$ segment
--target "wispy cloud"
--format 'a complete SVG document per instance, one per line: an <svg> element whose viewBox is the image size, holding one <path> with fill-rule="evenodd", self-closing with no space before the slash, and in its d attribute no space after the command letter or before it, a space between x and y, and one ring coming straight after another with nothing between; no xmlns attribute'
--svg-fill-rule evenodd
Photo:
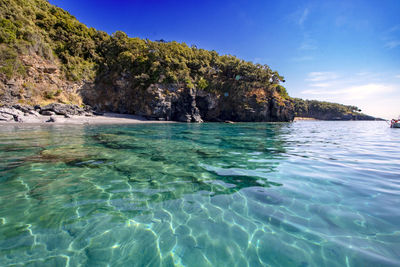
<svg viewBox="0 0 400 267"><path fill-rule="evenodd" d="M400 74L396 75L395 74L395 78L400 78Z"/></svg>
<svg viewBox="0 0 400 267"><path fill-rule="evenodd" d="M396 46L400 46L400 40L391 40L393 41L386 42L385 47L386 48L392 49L398 47Z"/></svg>
<svg viewBox="0 0 400 267"><path fill-rule="evenodd" d="M314 50L318 48L316 41L313 38L312 39L308 33L304 33L304 35L303 40L298 49L301 50Z"/></svg>
<svg viewBox="0 0 400 267"><path fill-rule="evenodd" d="M303 12L302 12L300 17L298 21L298 24L301 26L303 26L304 22L306 21L309 14L309 9L307 8L305 8Z"/></svg>
<svg viewBox="0 0 400 267"><path fill-rule="evenodd" d="M329 83L330 82L326 83L314 83L309 85L312 87L316 87L323 88L332 87L333 85L333 83Z"/></svg>
<svg viewBox="0 0 400 267"><path fill-rule="evenodd" d="M356 100L370 98L374 96L382 96L382 94L393 92L395 91L395 86L391 85L370 83L370 84L359 85L338 89L329 88L323 89L307 90L300 92L303 94L316 96L335 97L339 96L341 100Z"/></svg>
<svg viewBox="0 0 400 267"><path fill-rule="evenodd" d="M296 25L301 27L302 29L309 16L310 12L310 8L308 7L300 7L302 8L297 8L294 12L289 14L284 17L284 20L292 25Z"/></svg>
<svg viewBox="0 0 400 267"><path fill-rule="evenodd" d="M349 28L349 29L358 31L363 30L369 27L369 21L364 19L354 19L354 17L350 16L341 16L337 17L335 21L335 25L340 28Z"/></svg>
<svg viewBox="0 0 400 267"><path fill-rule="evenodd" d="M306 81L317 82L331 80L333 80L339 77L336 73L332 72L310 72L308 75L308 79L307 77Z"/></svg>
<svg viewBox="0 0 400 267"><path fill-rule="evenodd" d="M314 60L314 57L312 56L302 56L298 57L294 57L292 60L296 62L301 62Z"/></svg>
<svg viewBox="0 0 400 267"><path fill-rule="evenodd" d="M316 50L318 47L313 43L306 41L305 41L300 45L299 50Z"/></svg>
<svg viewBox="0 0 400 267"><path fill-rule="evenodd" d="M399 46L400 46L400 41L398 38L400 31L400 24L396 24L398 25L395 25L383 32L382 36L381 34L381 39L385 42L384 45L385 48L389 49L393 49Z"/></svg>
<svg viewBox="0 0 400 267"><path fill-rule="evenodd" d="M359 72L354 75L361 76L368 76L372 74L369 72Z"/></svg>
<svg viewBox="0 0 400 267"><path fill-rule="evenodd" d="M392 27L385 31L385 34L390 34L395 32L400 31L400 24L399 24L397 25L396 25Z"/></svg>

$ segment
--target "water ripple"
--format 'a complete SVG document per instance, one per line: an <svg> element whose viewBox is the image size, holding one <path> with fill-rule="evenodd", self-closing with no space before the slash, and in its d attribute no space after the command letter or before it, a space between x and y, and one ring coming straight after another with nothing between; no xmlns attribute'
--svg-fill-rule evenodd
<svg viewBox="0 0 400 267"><path fill-rule="evenodd" d="M400 222L400 130L388 128L384 122L298 122L292 123L187 124L95 126L56 126L52 127L16 125L4 126L0 130L0 266L67 266L337 266L399 266Z"/></svg>

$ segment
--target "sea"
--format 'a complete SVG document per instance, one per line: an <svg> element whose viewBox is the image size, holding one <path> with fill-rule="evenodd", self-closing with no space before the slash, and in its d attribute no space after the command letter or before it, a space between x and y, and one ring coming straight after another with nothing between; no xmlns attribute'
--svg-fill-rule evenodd
<svg viewBox="0 0 400 267"><path fill-rule="evenodd" d="M34 125L18 124L0 125L0 266L250 266L364 266L400 266L400 129L391 129L385 122L345 121L300 121L291 123L218 123L186 124L182 123L119 125Z"/></svg>

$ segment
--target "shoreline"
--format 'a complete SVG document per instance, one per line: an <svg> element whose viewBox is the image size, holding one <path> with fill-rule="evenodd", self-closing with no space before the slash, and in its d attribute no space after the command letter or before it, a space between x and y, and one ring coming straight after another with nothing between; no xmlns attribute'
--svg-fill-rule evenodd
<svg viewBox="0 0 400 267"><path fill-rule="evenodd" d="M89 116L81 115L73 115L68 117L68 118L62 115L53 115L49 116L41 115L33 115L31 114L23 116L21 121L0 121L0 125L101 125L124 124L138 124L161 123L178 123L175 121L169 121L149 120L144 117L136 115L114 113L108 112L101 115L93 115Z"/></svg>

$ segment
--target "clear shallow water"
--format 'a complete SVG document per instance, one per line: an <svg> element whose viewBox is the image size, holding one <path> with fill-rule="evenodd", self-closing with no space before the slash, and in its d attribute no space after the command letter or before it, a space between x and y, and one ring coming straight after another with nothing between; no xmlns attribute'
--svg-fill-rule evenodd
<svg viewBox="0 0 400 267"><path fill-rule="evenodd" d="M0 126L0 266L265 266L400 266L400 129L391 129L383 122L297 122L270 124L182 124L115 126Z"/></svg>

